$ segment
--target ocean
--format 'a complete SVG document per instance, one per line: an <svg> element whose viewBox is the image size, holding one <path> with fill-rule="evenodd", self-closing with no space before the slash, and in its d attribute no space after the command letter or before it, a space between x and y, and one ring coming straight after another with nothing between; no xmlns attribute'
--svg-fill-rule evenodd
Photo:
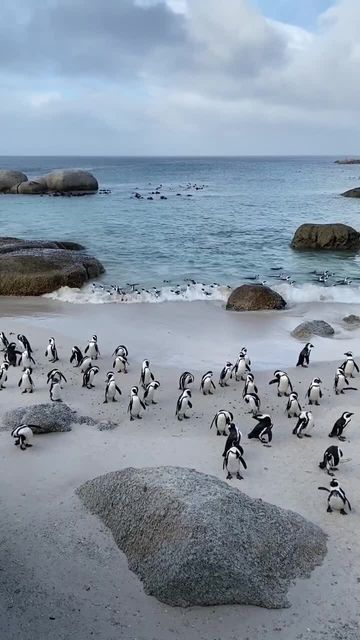
<svg viewBox="0 0 360 640"><path fill-rule="evenodd" d="M31 178L57 168L82 167L96 175L101 189L110 189L112 193L74 198L5 195L0 198L1 235L35 238L79 241L105 265L106 273L99 282L105 288L87 286L81 291L63 289L52 296L66 302L127 302L177 300L226 299L230 288L255 277L280 291L290 303L325 301L334 302L360 302L360 283L359 256L353 253L294 252L289 246L295 229L303 222L342 222L359 228L360 201L340 197L341 192L360 184L359 166L334 164L335 157L142 158L108 157L0 157L0 167L22 170ZM319 284L312 272L326 269L335 274L326 286ZM136 284L134 294L117 294L110 286L117 286L122 291L130 292L129 284ZM336 285L344 276L352 279L351 286ZM278 277L292 280L292 285Z"/></svg>

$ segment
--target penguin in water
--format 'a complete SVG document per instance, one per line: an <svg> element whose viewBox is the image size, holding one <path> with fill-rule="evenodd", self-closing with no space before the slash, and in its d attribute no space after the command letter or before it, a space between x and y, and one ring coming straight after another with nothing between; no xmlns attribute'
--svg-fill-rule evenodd
<svg viewBox="0 0 360 640"><path fill-rule="evenodd" d="M32 447L31 441L33 437L33 428L37 427L37 425L31 425L23 424L16 427L11 431L11 436L15 439L14 446L19 446L22 451L26 450L26 448Z"/></svg>
<svg viewBox="0 0 360 640"><path fill-rule="evenodd" d="M243 397L248 394L258 394L258 389L255 383L254 375L251 372L246 375L246 378L243 393Z"/></svg>
<svg viewBox="0 0 360 640"><path fill-rule="evenodd" d="M191 417L187 415L189 409L192 409L191 395L191 391L189 389L185 389L179 397L177 401L175 415L181 422L183 418L188 419Z"/></svg>
<svg viewBox="0 0 360 640"><path fill-rule="evenodd" d="M83 356L81 351L78 346L74 345L76 346L72 347L72 351L70 359L70 361L71 365L74 361L75 362L74 367L78 367L80 366L83 359Z"/></svg>
<svg viewBox="0 0 360 640"><path fill-rule="evenodd" d="M293 387L291 383L290 379L287 373L277 369L274 373L274 378L269 383L268 385L277 384L277 391L278 397L289 396L292 391L293 393Z"/></svg>
<svg viewBox="0 0 360 640"><path fill-rule="evenodd" d="M298 393L296 392L292 392L288 398L288 399L285 412L287 412L287 414L288 418L299 417L302 411L299 402L298 397Z"/></svg>
<svg viewBox="0 0 360 640"><path fill-rule="evenodd" d="M242 447L232 446L227 452L224 458L223 465L223 469L226 469L227 473L226 479L231 480L235 476L239 480L244 479L240 472L241 468L241 464L247 470L247 466L243 457L243 451Z"/></svg>
<svg viewBox="0 0 360 640"><path fill-rule="evenodd" d="M158 403L154 401L154 394L156 390L160 387L160 382L154 380L147 385L144 391L143 399L146 406L147 405L148 406L152 404L156 405Z"/></svg>
<svg viewBox="0 0 360 640"><path fill-rule="evenodd" d="M352 387L349 386L349 382L342 367L341 367L339 368L338 368L335 375L334 384L334 390L336 395L342 394L346 391L351 390L357 390L356 388Z"/></svg>
<svg viewBox="0 0 360 640"><path fill-rule="evenodd" d="M246 374L251 372L250 366L249 365L246 361L246 357L240 353L236 362L232 370L232 374L235 374L235 380L238 382L245 379Z"/></svg>
<svg viewBox="0 0 360 640"><path fill-rule="evenodd" d="M347 515L347 513L351 511L351 506L349 501L346 496L345 492L340 486L339 482L335 478L330 481L330 489L325 487L318 487L319 490L323 490L328 492L327 503L327 512L330 513L334 510L340 511L341 515Z"/></svg>
<svg viewBox="0 0 360 640"><path fill-rule="evenodd" d="M349 351L343 354L348 358L342 363L342 364L340 368L343 369L345 376L348 377L353 378L354 376L354 370L359 373L359 368L354 359L353 356L352 352Z"/></svg>
<svg viewBox="0 0 360 640"><path fill-rule="evenodd" d="M33 393L34 385L31 375L32 375L32 369L33 368L29 367L23 373L18 383L18 387L22 389L22 394L29 393Z"/></svg>
<svg viewBox="0 0 360 640"><path fill-rule="evenodd" d="M202 391L203 395L212 395L213 393L212 389L216 390L216 387L213 381L212 376L213 378L213 372L211 371L207 371L202 377L200 387L201 392Z"/></svg>
<svg viewBox="0 0 360 640"><path fill-rule="evenodd" d="M147 385L155 379L150 369L150 364L148 360L144 360L142 364L140 378L139 383L145 390Z"/></svg>
<svg viewBox="0 0 360 640"><path fill-rule="evenodd" d="M88 356L84 356L79 366L80 366L80 371L85 374L92 366L93 362L92 358Z"/></svg>
<svg viewBox="0 0 360 640"><path fill-rule="evenodd" d="M226 441L224 451L222 455L225 458L228 451L231 447L235 447L240 448L240 445L242 437L242 433L234 423L231 423L229 427L229 434Z"/></svg>
<svg viewBox="0 0 360 640"><path fill-rule="evenodd" d="M260 399L257 393L256 393L245 394L244 399L245 403L250 406L249 407L250 411L248 412L250 413L254 416L258 415L260 413L260 409L261 405Z"/></svg>
<svg viewBox="0 0 360 640"><path fill-rule="evenodd" d="M337 468L343 456L343 452L338 446L332 445L326 449L324 453L323 460L319 464L320 469L326 469L329 476L334 476L333 472L338 470Z"/></svg>
<svg viewBox="0 0 360 640"><path fill-rule="evenodd" d="M67 380L63 373L58 369L54 367L47 375L47 384L51 383L51 382L64 380L65 383L67 383Z"/></svg>
<svg viewBox="0 0 360 640"><path fill-rule="evenodd" d="M297 436L300 440L304 436L309 438L313 436L308 432L313 429L315 425L313 415L311 411L302 411L299 416L297 423L293 429L292 434Z"/></svg>
<svg viewBox="0 0 360 640"><path fill-rule="evenodd" d="M120 388L116 385L115 377L113 372L108 372L106 376L105 398L103 403L107 403L110 399L112 402L116 402L116 394L122 395Z"/></svg>
<svg viewBox="0 0 360 640"><path fill-rule="evenodd" d="M233 367L232 363L228 362L227 362L220 373L219 384L222 387L229 386L228 383L231 377L232 373Z"/></svg>
<svg viewBox="0 0 360 640"><path fill-rule="evenodd" d="M35 360L27 349L25 349L19 358L18 365L23 367L23 371L27 368L32 366L33 363L35 366Z"/></svg>
<svg viewBox="0 0 360 640"><path fill-rule="evenodd" d="M10 366L8 362L3 362L0 367L0 390L5 389L5 382L6 384L8 378L7 374L9 367Z"/></svg>
<svg viewBox="0 0 360 640"><path fill-rule="evenodd" d="M300 352L296 366L300 366L306 368L309 366L310 360L311 349L314 348L314 345L310 343L306 343L304 347Z"/></svg>
<svg viewBox="0 0 360 640"><path fill-rule="evenodd" d="M6 351L7 348L9 344L9 342L4 332L2 330L0 333L0 351Z"/></svg>
<svg viewBox="0 0 360 640"><path fill-rule="evenodd" d="M130 419L132 422L135 418L142 419L141 412L146 409L146 405L144 403L140 398L138 394L139 392L138 388L139 387L135 386L131 388L129 405L127 410L130 415Z"/></svg>
<svg viewBox="0 0 360 640"><path fill-rule="evenodd" d="M95 365L96 366L92 366L83 374L83 378L82 387L89 389L91 389L95 387L93 383L95 375L97 375L99 371L99 367Z"/></svg>
<svg viewBox="0 0 360 640"><path fill-rule="evenodd" d="M95 333L90 340L85 348L84 353L90 357L95 360L100 356L100 353L97 340L98 340L97 336Z"/></svg>
<svg viewBox="0 0 360 640"><path fill-rule="evenodd" d="M210 425L210 430L214 425L216 428L216 436L222 436L220 435L227 436L228 434L228 428L233 420L233 416L232 412L225 410L219 410L215 415Z"/></svg>
<svg viewBox="0 0 360 640"><path fill-rule="evenodd" d="M273 425L270 416L266 414L261 414L252 417L259 421L248 435L248 439L257 439L265 446L270 447L272 439L272 431Z"/></svg>
<svg viewBox="0 0 360 640"><path fill-rule="evenodd" d="M194 382L194 378L193 374L187 371L186 371L180 375L179 382L179 390L184 390L189 387L188 386Z"/></svg>
<svg viewBox="0 0 360 640"><path fill-rule="evenodd" d="M52 402L62 402L62 399L61 392L63 388L61 385L61 382L59 378L56 377L51 380L49 391L50 398Z"/></svg>
<svg viewBox="0 0 360 640"><path fill-rule="evenodd" d="M117 356L124 356L127 360L128 356L128 350L126 346L124 345L118 345L112 354L112 356L116 357Z"/></svg>
<svg viewBox="0 0 360 640"><path fill-rule="evenodd" d="M119 354L115 356L113 363L113 367L115 371L114 372L127 374L128 361L126 356L124 355Z"/></svg>
<svg viewBox="0 0 360 640"><path fill-rule="evenodd" d="M23 351L27 350L31 355L33 352L30 343L26 336L22 334L18 334L17 337L17 339L23 350Z"/></svg>
<svg viewBox="0 0 360 640"><path fill-rule="evenodd" d="M347 439L342 435L345 428L351 422L351 418L354 414L350 412L344 412L340 418L336 421L331 432L329 433L329 437L337 437L339 441L344 441Z"/></svg>
<svg viewBox="0 0 360 640"><path fill-rule="evenodd" d="M56 345L55 340L52 336L49 340L49 343L46 349L45 353L45 357L47 357L49 361L49 362L54 363L58 361L59 361Z"/></svg>
<svg viewBox="0 0 360 640"><path fill-rule="evenodd" d="M9 365L16 367L17 365L17 355L21 355L21 352L16 349L16 345L14 342L10 342L12 343L9 343L5 352L5 357L4 355L5 360L9 363Z"/></svg>
<svg viewBox="0 0 360 640"><path fill-rule="evenodd" d="M308 398L309 404L310 405L320 405L320 400L323 396L322 391L320 386L322 382L320 378L317 377L312 380L308 389L305 397Z"/></svg>

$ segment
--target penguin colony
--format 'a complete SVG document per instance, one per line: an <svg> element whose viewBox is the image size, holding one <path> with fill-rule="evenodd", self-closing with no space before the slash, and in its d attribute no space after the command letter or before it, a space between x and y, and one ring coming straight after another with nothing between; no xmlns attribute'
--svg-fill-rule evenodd
<svg viewBox="0 0 360 640"><path fill-rule="evenodd" d="M218 386L226 388L233 382L243 382L242 396L247 411L256 422L247 436L249 440L256 440L266 447L271 447L274 426L270 415L261 412L261 400L246 347L242 347L235 363L226 362L219 375ZM0 391L6 389L9 367L18 367L22 369L18 385L22 394L33 393L36 388L33 371L36 363L31 346L26 336L18 333L16 341L9 342L4 332L0 332L0 350L3 354L3 361L0 367ZM221 408L215 415L209 429L215 428L217 436L226 436L226 441L222 456L227 479L243 479L242 472L247 469L242 443L243 434L235 423L233 412ZM289 376L285 371L275 370L269 385L276 385L277 396L284 399L284 412L290 420L296 420L291 432L299 439L311 438L315 423L313 412L302 407L302 399L294 389ZM144 414L156 401L160 386L151 369L149 359L142 362L138 385L130 388L127 410L130 421L142 419ZM344 516L352 510L344 490L334 476L341 462L349 462L343 458L343 452L339 446L333 444L326 449L318 466L332 477L329 487L317 487L327 493L327 513L337 509ZM100 357L97 335L94 334L82 351L77 345L72 348L69 359L74 368L79 369L79 381L85 389L91 390L96 386L100 369L96 362ZM108 371L104 380L104 403L115 402L123 395L116 379L116 374L127 374L129 366L128 351L126 345L117 345L112 354L114 371ZM196 382L192 372L184 371L179 378L179 394L175 407L175 417L180 421L190 419L193 407L191 386ZM345 360L336 370L334 380L334 393L338 395L357 388L348 383L359 370L352 353L347 351ZM62 393L67 380L59 368L53 368L48 372L46 381L49 389L49 397L52 402L62 402ZM15 444L23 451L32 446L33 429L37 425L21 424L12 429L11 435ZM347 441L344 432L351 421L353 413L346 411L336 420L328 436L341 442ZM310 383L303 400L309 405L320 405L322 398L322 380L315 376ZM216 393L213 371L207 371L201 378L199 388L204 396ZM60 362L55 339L51 336L45 351L45 357L50 364ZM311 343L307 343L299 355L297 366L306 367L310 366Z"/></svg>

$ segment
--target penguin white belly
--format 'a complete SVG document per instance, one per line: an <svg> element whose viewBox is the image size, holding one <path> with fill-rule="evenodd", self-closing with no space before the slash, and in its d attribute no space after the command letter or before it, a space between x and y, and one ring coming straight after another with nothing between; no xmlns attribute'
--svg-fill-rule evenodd
<svg viewBox="0 0 360 640"><path fill-rule="evenodd" d="M107 398L111 400L114 398L115 398L116 392L116 385L115 381L111 381L109 384L107 392Z"/></svg>
<svg viewBox="0 0 360 640"><path fill-rule="evenodd" d="M131 414L132 416L136 416L140 415L142 408L139 397L137 396L133 396L132 401Z"/></svg>
<svg viewBox="0 0 360 640"><path fill-rule="evenodd" d="M347 362L346 363L344 369L345 376L350 377L353 373L354 369L354 365L353 361L349 361Z"/></svg>
<svg viewBox="0 0 360 640"><path fill-rule="evenodd" d="M251 394L256 393L255 388L255 382L250 381L247 386L247 394Z"/></svg>
<svg viewBox="0 0 360 640"><path fill-rule="evenodd" d="M95 373L94 371L90 371L89 375L89 379L88 383L89 385L93 385L93 384Z"/></svg>
<svg viewBox="0 0 360 640"><path fill-rule="evenodd" d="M243 377L246 370L246 365L245 361L242 360L237 364L235 372L235 377L237 381L240 381Z"/></svg>
<svg viewBox="0 0 360 640"><path fill-rule="evenodd" d="M345 378L341 376L339 378L337 382L336 389L336 393L341 393L345 386Z"/></svg>
<svg viewBox="0 0 360 640"><path fill-rule="evenodd" d="M309 394L309 400L313 402L319 402L320 398L320 396L319 389L316 387L312 387Z"/></svg>
<svg viewBox="0 0 360 640"><path fill-rule="evenodd" d="M225 384L229 382L231 375L231 369L229 370L227 370L222 380L222 383Z"/></svg>
<svg viewBox="0 0 360 640"><path fill-rule="evenodd" d="M219 433L228 435L228 430L227 426L226 417L222 414L220 414L217 419L217 430Z"/></svg>
<svg viewBox="0 0 360 640"><path fill-rule="evenodd" d="M227 467L227 471L232 475L236 475L239 471L240 473L240 464L239 460L235 455L230 453L228 456Z"/></svg>
<svg viewBox="0 0 360 640"><path fill-rule="evenodd" d="M95 343L89 343L89 347L87 353L88 356L94 359L97 359L97 351Z"/></svg>
<svg viewBox="0 0 360 640"><path fill-rule="evenodd" d="M287 378L281 377L278 386L278 392L284 394L287 392L289 384Z"/></svg>
<svg viewBox="0 0 360 640"><path fill-rule="evenodd" d="M61 400L61 387L59 383L56 383L52 388L52 398L54 401L58 401Z"/></svg>
<svg viewBox="0 0 360 640"><path fill-rule="evenodd" d="M312 418L311 418L308 423L308 424L302 431L305 435L305 433L308 434L312 431L315 425L314 423L314 419Z"/></svg>
<svg viewBox="0 0 360 640"><path fill-rule="evenodd" d="M179 416L182 417L187 416L189 409L190 409L187 398L185 398L181 403L180 409L179 412Z"/></svg>
<svg viewBox="0 0 360 640"><path fill-rule="evenodd" d="M24 376L22 377L21 388L23 391L32 389L32 385L30 381L28 376Z"/></svg>
<svg viewBox="0 0 360 640"><path fill-rule="evenodd" d="M119 358L116 358L115 363L115 371L118 373L124 372L125 370L125 365L124 361Z"/></svg>
<svg viewBox="0 0 360 640"><path fill-rule="evenodd" d="M204 394L208 394L211 388L211 378L207 378L204 380L203 387L203 392Z"/></svg>
<svg viewBox="0 0 360 640"><path fill-rule="evenodd" d="M151 372L149 368L145 368L144 372L143 373L143 382L144 386L147 386L152 380Z"/></svg>
<svg viewBox="0 0 360 640"><path fill-rule="evenodd" d="M91 358L86 358L81 366L80 371L83 373L85 373L89 367L90 367L92 362Z"/></svg>
<svg viewBox="0 0 360 640"><path fill-rule="evenodd" d="M330 507L334 510L340 511L340 510L344 509L345 506L343 500L338 496L331 496L329 501Z"/></svg>
<svg viewBox="0 0 360 640"><path fill-rule="evenodd" d="M46 349L46 357L49 359L53 359L52 350L52 349L51 345L48 345Z"/></svg>
<svg viewBox="0 0 360 640"><path fill-rule="evenodd" d="M149 405L152 404L154 396L154 388L152 387L149 388L147 396L145 400L145 404Z"/></svg>

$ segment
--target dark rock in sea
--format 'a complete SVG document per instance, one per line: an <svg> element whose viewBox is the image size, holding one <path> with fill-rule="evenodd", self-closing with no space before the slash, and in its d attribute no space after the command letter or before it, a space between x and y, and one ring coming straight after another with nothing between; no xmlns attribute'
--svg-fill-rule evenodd
<svg viewBox="0 0 360 640"><path fill-rule="evenodd" d="M355 187L357 188L353 188L341 194L342 196L352 198L360 198L360 187Z"/></svg>
<svg viewBox="0 0 360 640"><path fill-rule="evenodd" d="M332 326L328 323L322 320L313 320L311 321L306 321L298 325L290 334L294 337L302 340L306 340L313 335L324 337L332 337L335 332Z"/></svg>
<svg viewBox="0 0 360 640"><path fill-rule="evenodd" d="M348 158L350 159L339 159L335 161L336 164L347 165L349 165L360 164L360 159Z"/></svg>
<svg viewBox="0 0 360 640"><path fill-rule="evenodd" d="M7 411L2 418L2 425L1 430L12 430L13 428L22 424L37 425L33 430L34 434L39 434L55 432L70 432L72 423L76 422L76 413L67 405L63 403L46 403L23 407Z"/></svg>
<svg viewBox="0 0 360 640"><path fill-rule="evenodd" d="M98 181L90 172L79 169L66 169L64 170L57 170L31 180L23 173L15 171L0 170L0 193L5 193L35 195L47 193L57 195L84 195L96 193L98 190Z"/></svg>
<svg viewBox="0 0 360 640"><path fill-rule="evenodd" d="M45 182L40 180L29 180L21 183L12 189L12 193L16 193L26 195L35 195L47 193L48 190Z"/></svg>
<svg viewBox="0 0 360 640"><path fill-rule="evenodd" d="M119 548L126 554L130 568L142 581L146 593L171 606L196 606L230 604L245 604L273 608L288 607L287 592L294 579L309 577L313 569L321 563L326 553L326 536L320 528L297 514L248 496L219 479L190 469L174 467L131 468L106 474L86 482L77 491L85 506L108 526Z"/></svg>
<svg viewBox="0 0 360 640"><path fill-rule="evenodd" d="M280 310L286 308L286 303L282 296L268 287L260 284L244 284L233 290L228 299L226 307L227 310L242 311L269 310Z"/></svg>
<svg viewBox="0 0 360 640"><path fill-rule="evenodd" d="M354 314L351 314L343 318L343 322L345 322L350 327L355 328L360 326L360 317Z"/></svg>
<svg viewBox="0 0 360 640"><path fill-rule="evenodd" d="M309 250L356 250L360 248L360 233L353 228L347 225L338 223L332 224L303 224L297 229L291 243L292 249Z"/></svg>
<svg viewBox="0 0 360 640"><path fill-rule="evenodd" d="M82 245L70 242L60 242L30 241L13 238L0 237L0 295L40 295L51 292L62 286L80 287L90 279L94 279L105 271L103 266L97 259L87 255L83 250Z"/></svg>
<svg viewBox="0 0 360 640"><path fill-rule="evenodd" d="M23 182L28 180L27 176L23 173L18 171L6 170L0 170L0 193L10 193L11 189L16 186Z"/></svg>

